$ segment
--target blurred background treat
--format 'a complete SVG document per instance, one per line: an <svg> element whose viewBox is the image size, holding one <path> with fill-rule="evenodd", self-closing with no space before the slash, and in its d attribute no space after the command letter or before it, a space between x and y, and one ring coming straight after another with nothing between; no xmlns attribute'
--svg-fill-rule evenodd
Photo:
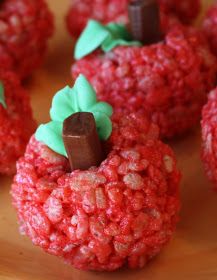
<svg viewBox="0 0 217 280"><path fill-rule="evenodd" d="M0 63L2 67L15 71L21 79L28 77L36 68L40 66L43 60L45 52L47 48L47 42L53 33L54 29L53 16L44 0L5 0L0 2Z"/></svg>

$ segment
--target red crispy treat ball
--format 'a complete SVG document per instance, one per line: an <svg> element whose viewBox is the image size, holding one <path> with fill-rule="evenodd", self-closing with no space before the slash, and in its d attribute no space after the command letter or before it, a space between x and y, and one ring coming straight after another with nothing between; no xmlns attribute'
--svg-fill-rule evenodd
<svg viewBox="0 0 217 280"><path fill-rule="evenodd" d="M180 174L177 170L175 157L171 149L158 139L159 131L157 126L150 123L142 115L132 114L113 123L113 132L107 143L108 147L108 155L98 168L93 167L85 171L76 170L70 173L68 160L64 157L56 154L43 144L37 141L32 137L26 151L25 156L20 159L17 165L18 169L12 188L13 203L17 210L19 219L21 232L29 236L35 245L42 247L46 252L61 257L68 263L79 269L90 270L106 270L111 271L117 269L126 264L131 268L143 267L147 261L154 257L170 239L175 229L179 208L179 200L178 189Z"/></svg>
<svg viewBox="0 0 217 280"><path fill-rule="evenodd" d="M207 12L205 18L203 22L203 30L208 39L209 43L210 43L211 49L216 56L217 54L217 4L216 2Z"/></svg>
<svg viewBox="0 0 217 280"><path fill-rule="evenodd" d="M0 174L10 174L15 172L15 163L18 158L24 153L26 145L30 137L36 128L36 124L32 117L32 112L31 110L29 96L21 86L19 81L15 74L11 72L0 72L0 80L3 85L4 89L4 94L7 108L4 108L0 103Z"/></svg>
<svg viewBox="0 0 217 280"><path fill-rule="evenodd" d="M47 41L53 32L53 18L44 0L4 0L0 2L0 64L7 68L11 69L17 73L22 78L29 76L35 68L36 68L41 64L47 47Z"/></svg>
<svg viewBox="0 0 217 280"><path fill-rule="evenodd" d="M110 52L103 55L101 51L96 52L77 61L72 67L72 75L75 79L80 73L84 74L95 88L100 99L109 102L113 107L116 114L128 114L129 112L144 111L150 115L153 122L158 124L161 130L161 136L169 138L181 134L191 128L200 118L202 106L206 100L207 92L213 88L216 80L216 59L210 52L208 47L201 33L193 28L185 28L178 25L168 33L164 41L154 45L141 47L117 47Z"/></svg>
<svg viewBox="0 0 217 280"><path fill-rule="evenodd" d="M67 22L68 28L70 32L73 36L79 36L79 35L86 25L89 19L95 19L105 24L111 22L127 23L128 21L127 5L130 0L104 0L100 1L96 0L73 0L69 11L67 17ZM159 0L161 5L162 19L163 23L165 21L164 17L164 13L168 14L174 14L178 16L182 21L187 22L195 18L198 14L200 10L200 0Z"/></svg>
<svg viewBox="0 0 217 280"><path fill-rule="evenodd" d="M214 183L215 187L216 190L217 188L217 88L210 93L208 102L204 107L203 112L203 116L201 124L202 128L202 137L203 141L202 152L202 159L204 163L206 173L207 173L209 179Z"/></svg>
<svg viewBox="0 0 217 280"><path fill-rule="evenodd" d="M165 12L170 13L172 12L173 13L179 17L182 22L187 23L188 23L197 17L201 9L201 1L199 0L159 0L162 8Z"/></svg>

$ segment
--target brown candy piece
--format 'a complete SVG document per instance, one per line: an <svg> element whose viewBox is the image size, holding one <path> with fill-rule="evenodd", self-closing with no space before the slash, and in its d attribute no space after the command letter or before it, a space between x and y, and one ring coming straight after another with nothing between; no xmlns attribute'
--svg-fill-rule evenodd
<svg viewBox="0 0 217 280"><path fill-rule="evenodd" d="M104 157L99 137L96 129L96 125L94 117L92 113L83 112L79 112L72 115L65 120L63 126L63 139L66 150L68 156L72 171L78 169L82 170L86 170L93 166L97 166L103 161Z"/></svg>
<svg viewBox="0 0 217 280"><path fill-rule="evenodd" d="M161 26L160 19L160 15L159 6L156 0L131 0L128 6L128 10L130 22L130 31L132 35L134 40L138 40L139 41L146 45L146 44L150 44L159 42L162 38Z"/></svg>

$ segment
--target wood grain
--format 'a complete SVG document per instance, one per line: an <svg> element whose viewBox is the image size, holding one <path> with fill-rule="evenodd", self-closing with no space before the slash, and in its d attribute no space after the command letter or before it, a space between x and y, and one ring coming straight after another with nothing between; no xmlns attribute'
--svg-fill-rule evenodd
<svg viewBox="0 0 217 280"><path fill-rule="evenodd" d="M38 248L34 247L28 239L19 235L15 212L12 208L9 194L12 178L1 177L0 196L0 280L93 280L111 280L117 280L123 277L127 280L137 279L162 280L174 279L179 280L185 279L198 280L217 280L217 195L211 189L211 185L204 174L200 158L200 128L198 127L188 135L176 141L170 143L175 149L183 175L181 187L182 206L181 217L175 237L159 256L148 265L145 269L133 271L123 270L112 273L97 273L81 272L66 265L58 259L43 252ZM48 121L48 111L53 94L67 83L72 84L69 71L73 53L73 43L66 31L63 18L68 6L68 0L49 0L49 4L56 16L57 31L50 45L50 50L44 66L28 81L27 86L31 92L32 103L36 119L40 122ZM211 1L205 1L205 5L209 5Z"/></svg>

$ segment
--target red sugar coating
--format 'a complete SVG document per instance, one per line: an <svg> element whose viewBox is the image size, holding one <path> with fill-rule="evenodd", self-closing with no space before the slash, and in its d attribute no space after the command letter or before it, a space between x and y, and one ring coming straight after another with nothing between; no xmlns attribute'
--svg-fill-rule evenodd
<svg viewBox="0 0 217 280"><path fill-rule="evenodd" d="M79 36L79 35L86 25L88 20L92 18L102 22L105 24L112 21L124 23L128 22L127 8L127 4L130 0L100 0L102 1L94 0L73 0L69 11L67 17L67 22L68 28L70 32L73 36ZM166 15L171 14L171 19L173 22L173 14L177 16L184 22L188 22L193 19L197 16L200 10L200 0L159 0L161 7L162 26L164 27L166 23Z"/></svg>
<svg viewBox="0 0 217 280"><path fill-rule="evenodd" d="M33 70L41 64L47 47L47 41L53 32L53 17L49 10L45 1L43 0L5 0L0 2L0 64L6 68L15 71L21 78L25 78L31 74Z"/></svg>
<svg viewBox="0 0 217 280"><path fill-rule="evenodd" d="M216 3L209 8L204 19L203 24L203 30L208 39L209 43L210 43L211 49L216 56L217 54L217 3Z"/></svg>
<svg viewBox="0 0 217 280"><path fill-rule="evenodd" d="M157 126L149 123L143 115L133 114L113 124L113 132L107 144L109 148L107 158L98 168L94 167L86 171L75 171L69 174L69 164L67 159L53 152L43 144L38 142L32 136L24 157L19 160L17 165L18 169L12 188L13 204L17 210L21 232L29 236L33 243L43 248L46 252L61 257L68 263L79 269L88 270L106 270L111 271L117 269L126 264L131 268L143 267L147 261L154 257L170 239L175 229L179 208L179 193L178 189L180 174L176 166L176 161L172 150L158 139L159 135L159 130Z"/></svg>
<svg viewBox="0 0 217 280"><path fill-rule="evenodd" d="M209 94L209 98L208 103L204 106L203 111L203 116L201 124L202 128L202 138L203 142L202 149L202 159L204 163L205 169L206 172L208 177L214 184L215 189L217 189L217 89L215 89Z"/></svg>
<svg viewBox="0 0 217 280"><path fill-rule="evenodd" d="M30 137L36 128L36 124L32 117L32 113L30 105L29 95L21 86L19 81L17 77L14 73L10 72L0 71L0 80L4 86L4 93L7 106L5 110L0 103L0 173L5 174L10 174L15 173L15 163L18 158L23 155L27 143Z"/></svg>
<svg viewBox="0 0 217 280"><path fill-rule="evenodd" d="M96 52L76 62L72 67L72 75L74 79L81 73L85 75L95 88L99 98L110 103L114 108L116 114L128 114L129 112L144 111L150 115L153 122L158 124L161 130L161 136L169 138L181 134L191 128L200 118L202 107L206 100L207 92L213 88L216 80L216 59L210 52L206 42L200 32L193 28L185 28L181 26L175 26L167 35L164 42L157 44L140 48L136 47L117 47L112 51L104 55L100 52Z"/></svg>

